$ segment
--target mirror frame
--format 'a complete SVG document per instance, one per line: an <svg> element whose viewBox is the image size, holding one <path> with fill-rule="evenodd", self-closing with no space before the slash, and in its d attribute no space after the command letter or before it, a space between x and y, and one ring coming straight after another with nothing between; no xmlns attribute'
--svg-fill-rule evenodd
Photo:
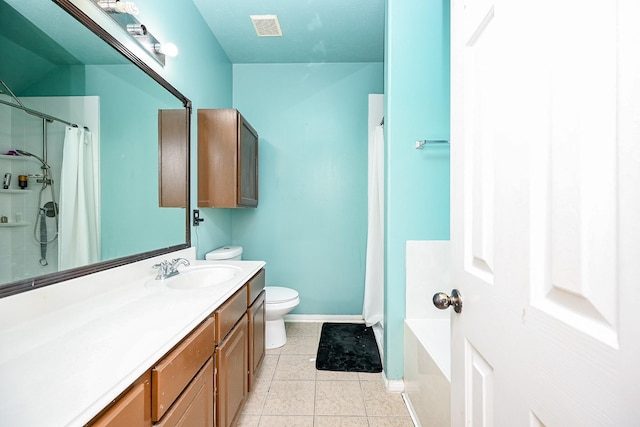
<svg viewBox="0 0 640 427"><path fill-rule="evenodd" d="M187 197L185 211L185 243L96 263L85 266L48 274L8 283L0 286L0 298L11 296L87 275L103 271L187 248L191 247L190 224L190 177L187 181ZM182 102L188 113L187 140L187 163L185 167L190 171L190 160L191 122L192 106L191 101L181 93L144 61L131 51L114 36L87 15L70 0L51 0L135 65Z"/></svg>

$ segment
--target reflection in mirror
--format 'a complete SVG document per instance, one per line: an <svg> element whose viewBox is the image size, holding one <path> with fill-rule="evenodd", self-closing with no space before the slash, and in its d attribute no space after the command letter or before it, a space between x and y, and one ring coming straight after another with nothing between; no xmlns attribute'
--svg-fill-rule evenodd
<svg viewBox="0 0 640 427"><path fill-rule="evenodd" d="M184 109L190 103L152 70L139 68L55 3L38 0L0 0L0 51L3 59L0 63L0 176L7 176L6 188L0 186L0 297L188 246L188 208L160 208L158 197L158 109Z"/></svg>

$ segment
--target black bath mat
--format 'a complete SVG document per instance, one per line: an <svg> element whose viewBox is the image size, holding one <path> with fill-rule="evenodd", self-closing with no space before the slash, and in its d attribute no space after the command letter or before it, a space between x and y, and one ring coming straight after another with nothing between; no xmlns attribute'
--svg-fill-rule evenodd
<svg viewBox="0 0 640 427"><path fill-rule="evenodd" d="M321 370L348 372L365 372L374 373L382 371L382 365L376 342L372 328L368 327L364 324L346 323L323 323L316 361L316 369Z"/></svg>

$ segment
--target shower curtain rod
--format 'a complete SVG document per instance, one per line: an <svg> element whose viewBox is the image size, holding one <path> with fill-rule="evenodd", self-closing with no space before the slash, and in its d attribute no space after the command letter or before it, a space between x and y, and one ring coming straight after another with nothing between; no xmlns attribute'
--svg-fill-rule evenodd
<svg viewBox="0 0 640 427"><path fill-rule="evenodd" d="M13 93L4 81L0 80L0 84L5 88L7 92L0 90L0 94L4 93L12 97L17 103L17 104L2 100L0 102L2 104L22 110L27 113L45 120L51 121L55 121L74 127L78 127L78 125L56 117L25 107ZM88 126L84 126L84 129L89 130Z"/></svg>
<svg viewBox="0 0 640 427"><path fill-rule="evenodd" d="M2 100L0 100L0 103L22 110L34 116L50 121L55 121L74 127L78 127L78 125L56 117L31 109L30 108ZM89 130L88 126L84 126L84 129Z"/></svg>

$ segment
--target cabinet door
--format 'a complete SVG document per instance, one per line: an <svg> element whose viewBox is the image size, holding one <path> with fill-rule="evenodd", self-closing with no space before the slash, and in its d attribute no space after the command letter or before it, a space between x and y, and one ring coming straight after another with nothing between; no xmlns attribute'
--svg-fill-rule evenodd
<svg viewBox="0 0 640 427"><path fill-rule="evenodd" d="M258 203L258 137L257 133L239 113L239 150L240 154L239 158L237 200L238 205L248 207L255 207Z"/></svg>
<svg viewBox="0 0 640 427"><path fill-rule="evenodd" d="M186 109L179 110L158 110L159 160L159 207L187 207L189 188L189 167L184 167L189 164L189 144L190 112Z"/></svg>
<svg viewBox="0 0 640 427"><path fill-rule="evenodd" d="M223 342L216 348L216 409L216 427L230 427L238 414L247 395L248 379L248 317L245 313Z"/></svg>
<svg viewBox="0 0 640 427"><path fill-rule="evenodd" d="M231 208L242 207L256 207L258 203L258 134L255 130L236 109L198 109L197 113L198 139L198 206L203 207Z"/></svg>
<svg viewBox="0 0 640 427"><path fill-rule="evenodd" d="M248 310L249 322L249 366L248 389L249 393L252 390L254 378L260 364L264 358L265 350L265 291L263 290Z"/></svg>
<svg viewBox="0 0 640 427"><path fill-rule="evenodd" d="M229 109L197 109L198 145L198 207L220 207L227 208L236 207L237 203L236 197L237 179L237 111Z"/></svg>

